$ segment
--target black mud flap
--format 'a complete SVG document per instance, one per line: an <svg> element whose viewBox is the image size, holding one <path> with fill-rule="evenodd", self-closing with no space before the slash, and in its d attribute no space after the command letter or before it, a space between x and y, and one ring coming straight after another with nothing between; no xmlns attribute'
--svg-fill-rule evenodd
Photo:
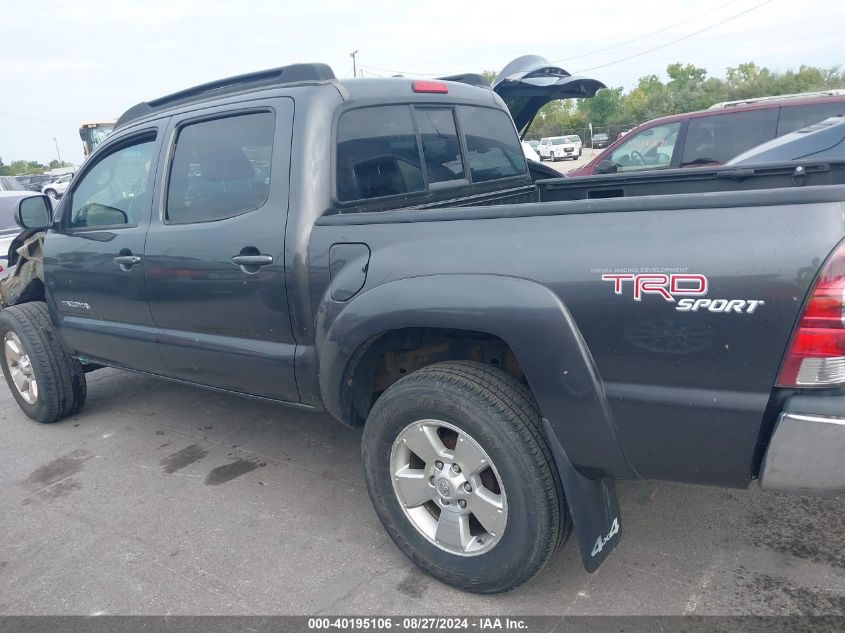
<svg viewBox="0 0 845 633"><path fill-rule="evenodd" d="M571 463L547 420L543 418L544 433L560 474L568 507L585 569L592 574L615 548L621 537L621 525L618 504L613 480L590 479L580 474Z"/></svg>

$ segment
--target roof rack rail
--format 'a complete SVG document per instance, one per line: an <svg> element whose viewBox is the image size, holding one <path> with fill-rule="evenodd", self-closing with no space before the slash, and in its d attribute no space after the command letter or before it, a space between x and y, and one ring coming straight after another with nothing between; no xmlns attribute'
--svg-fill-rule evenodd
<svg viewBox="0 0 845 633"><path fill-rule="evenodd" d="M474 73L463 73L465 74L454 75L436 78L439 80L444 81L449 81L467 84L470 85L491 88L491 83L482 76L482 75Z"/></svg>
<svg viewBox="0 0 845 633"><path fill-rule="evenodd" d="M804 99L816 97L835 96L841 96L845 95L845 89L831 89L825 90L790 94L766 96L733 101L721 102L711 105L708 110L719 109L725 109L740 106L783 100Z"/></svg>
<svg viewBox="0 0 845 633"><path fill-rule="evenodd" d="M200 100L211 95L215 96L254 87L266 87L303 82L317 82L334 80L335 76L330 66L322 63L300 63L266 70L253 72L208 82L149 101L136 104L123 113L115 125L116 129L132 121L164 108Z"/></svg>

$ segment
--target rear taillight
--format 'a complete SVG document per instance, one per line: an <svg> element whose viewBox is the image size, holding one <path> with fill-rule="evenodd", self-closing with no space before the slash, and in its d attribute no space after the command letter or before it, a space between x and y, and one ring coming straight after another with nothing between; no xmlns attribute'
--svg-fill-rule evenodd
<svg viewBox="0 0 845 633"><path fill-rule="evenodd" d="M845 383L845 241L834 252L824 265L811 291L793 335L778 378L778 385L788 387L821 387Z"/></svg>

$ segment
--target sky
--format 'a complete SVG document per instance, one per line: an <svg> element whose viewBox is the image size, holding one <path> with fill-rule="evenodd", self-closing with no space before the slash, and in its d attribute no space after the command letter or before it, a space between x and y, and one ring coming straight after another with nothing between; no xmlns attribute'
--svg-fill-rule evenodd
<svg viewBox="0 0 845 633"><path fill-rule="evenodd" d="M632 87L642 75L655 74L664 78L666 65L677 61L706 68L711 76L723 77L727 67L750 61L780 71L806 64L827 67L845 64L845 3L841 0L705 0L604 0L596 2L553 0L531 3L465 0L320 0L309 2L282 0L107 0L40 1L0 0L4 34L0 38L0 156L6 164L19 158L47 162L58 157L79 164L83 156L77 127L84 121L115 119L132 105L200 83L245 72L303 62L328 62L338 77L352 77L352 51L358 50L359 71L365 76L430 75L497 70L521 54L539 54L574 74L585 74L613 86Z"/></svg>

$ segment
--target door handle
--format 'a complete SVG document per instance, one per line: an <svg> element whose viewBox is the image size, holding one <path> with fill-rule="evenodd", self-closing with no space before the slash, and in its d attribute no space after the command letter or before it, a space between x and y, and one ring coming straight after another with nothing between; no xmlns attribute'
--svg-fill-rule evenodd
<svg viewBox="0 0 845 633"><path fill-rule="evenodd" d="M232 263L239 266L243 272L250 274L258 273L261 267L272 264L274 262L274 258L270 255L258 254L241 254L231 258Z"/></svg>
<svg viewBox="0 0 845 633"><path fill-rule="evenodd" d="M122 255L114 257L114 261L122 271L129 271L134 265L138 264L141 260L141 256L131 255Z"/></svg>
<svg viewBox="0 0 845 633"><path fill-rule="evenodd" d="M241 266L258 266L256 267L272 264L274 260L272 256L258 254L260 255L238 255L231 258L232 263Z"/></svg>

